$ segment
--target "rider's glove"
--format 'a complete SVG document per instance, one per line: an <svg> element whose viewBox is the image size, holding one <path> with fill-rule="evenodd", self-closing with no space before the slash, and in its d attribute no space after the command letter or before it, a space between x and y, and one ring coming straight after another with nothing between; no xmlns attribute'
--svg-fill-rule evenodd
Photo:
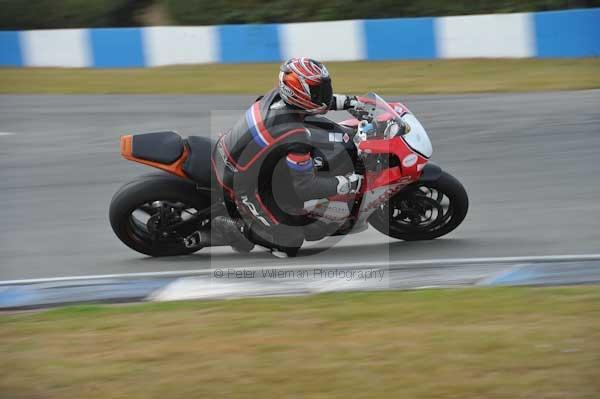
<svg viewBox="0 0 600 399"><path fill-rule="evenodd" d="M343 108L345 110L355 108L359 103L356 96L346 96L345 103L344 101Z"/></svg>
<svg viewBox="0 0 600 399"><path fill-rule="evenodd" d="M363 176L355 173L352 173L345 176L335 176L338 181L337 190L337 194L342 195L353 194L357 193L360 189L362 182Z"/></svg>

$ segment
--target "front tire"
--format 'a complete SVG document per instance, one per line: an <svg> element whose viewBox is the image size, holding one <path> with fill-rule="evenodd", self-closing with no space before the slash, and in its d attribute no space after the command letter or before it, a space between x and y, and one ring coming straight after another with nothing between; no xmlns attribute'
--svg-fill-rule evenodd
<svg viewBox="0 0 600 399"><path fill-rule="evenodd" d="M426 240L434 239L447 234L457 228L465 218L468 210L468 196L462 184L450 174L442 172L441 176L433 181L421 181L408 186L393 197L383 206L375 211L369 218L369 222L376 230L393 238L409 241Z"/></svg>
<svg viewBox="0 0 600 399"><path fill-rule="evenodd" d="M182 237L193 232L195 224L174 229L169 229L169 223L173 224L181 222L192 217L196 213L210 207L211 203L210 194L196 189L195 183L167 174L155 174L141 177L121 187L114 195L111 201L109 212L110 225L117 236L125 245L138 252L154 257L184 255L199 251L200 247L187 248L183 243Z"/></svg>

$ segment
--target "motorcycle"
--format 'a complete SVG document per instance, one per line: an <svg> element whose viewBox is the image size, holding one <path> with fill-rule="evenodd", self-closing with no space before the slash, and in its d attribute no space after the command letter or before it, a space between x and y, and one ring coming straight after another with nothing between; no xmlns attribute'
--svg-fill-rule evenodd
<svg viewBox="0 0 600 399"><path fill-rule="evenodd" d="M359 233L371 226L380 232L393 238L408 241L433 239L446 235L460 225L468 212L468 196L462 184L454 177L430 161L433 149L426 131L415 115L401 102L387 102L373 92L357 98L359 105L348 111L353 118L337 123L323 116L307 116L305 123L310 132L313 162L318 173L327 173L333 176L355 172L364 176L360 189L356 194L309 201L304 204L306 215L324 227L321 234L312 234L307 241L316 241L328 236L340 236ZM215 142L205 137L193 136L184 139L175 132L157 132L120 137L121 154L126 159L160 169L164 173L142 176L122 186L114 195L110 204L109 217L113 231L124 244L136 251L151 256L169 256L189 254L208 246L230 245L225 238L211 232L211 225L218 215L228 215L226 200L215 185L214 161Z"/></svg>

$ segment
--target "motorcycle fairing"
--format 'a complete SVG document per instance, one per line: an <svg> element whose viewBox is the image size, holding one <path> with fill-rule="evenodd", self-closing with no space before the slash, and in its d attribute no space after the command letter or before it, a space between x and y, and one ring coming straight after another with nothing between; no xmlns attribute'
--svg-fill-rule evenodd
<svg viewBox="0 0 600 399"><path fill-rule="evenodd" d="M419 180L422 169L427 164L428 159L413 151L401 137L395 137L388 140L369 140L361 142L359 145L360 150L369 154L391 154L397 157L399 165L395 166L379 171L372 172L368 171L365 177L365 183L363 191L373 190L373 189L392 184L402 179L407 179L411 181Z"/></svg>
<svg viewBox="0 0 600 399"><path fill-rule="evenodd" d="M372 155L388 155L387 161L366 167L363 184L359 193L347 196L336 196L328 198L330 204L342 201L359 204L358 212L351 212L356 217L354 227L361 231L367 224L367 220L372 213L404 187L420 179L432 151L422 154L415 150L404 136L400 135L390 137L372 136L366 140L358 142L358 148L361 153L368 154L366 160ZM359 98L361 102L374 105L371 113L379 123L412 116L407 107L400 103L387 103L375 94ZM340 123L341 129L354 128L358 126L359 121L355 119ZM416 128L420 127L423 132L423 137L417 138L427 144L428 138L419 123L413 122ZM326 208L329 204L322 204Z"/></svg>

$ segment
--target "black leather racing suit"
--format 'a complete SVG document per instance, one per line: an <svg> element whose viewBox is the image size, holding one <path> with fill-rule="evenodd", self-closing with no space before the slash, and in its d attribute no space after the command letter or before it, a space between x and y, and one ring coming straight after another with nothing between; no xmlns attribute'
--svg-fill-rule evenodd
<svg viewBox="0 0 600 399"><path fill-rule="evenodd" d="M338 180L334 177L319 176L315 170L311 156L310 131L304 127L304 119L307 114L284 103L281 99L277 90L273 90L255 102L229 132L219 138L213 154L213 164L219 183L223 190L233 217L241 217L248 228L247 233L252 241L274 248L289 248L300 247L304 239L302 225L304 218L301 211L304 201L332 196L337 193ZM337 99L333 98L331 110L336 108Z"/></svg>

